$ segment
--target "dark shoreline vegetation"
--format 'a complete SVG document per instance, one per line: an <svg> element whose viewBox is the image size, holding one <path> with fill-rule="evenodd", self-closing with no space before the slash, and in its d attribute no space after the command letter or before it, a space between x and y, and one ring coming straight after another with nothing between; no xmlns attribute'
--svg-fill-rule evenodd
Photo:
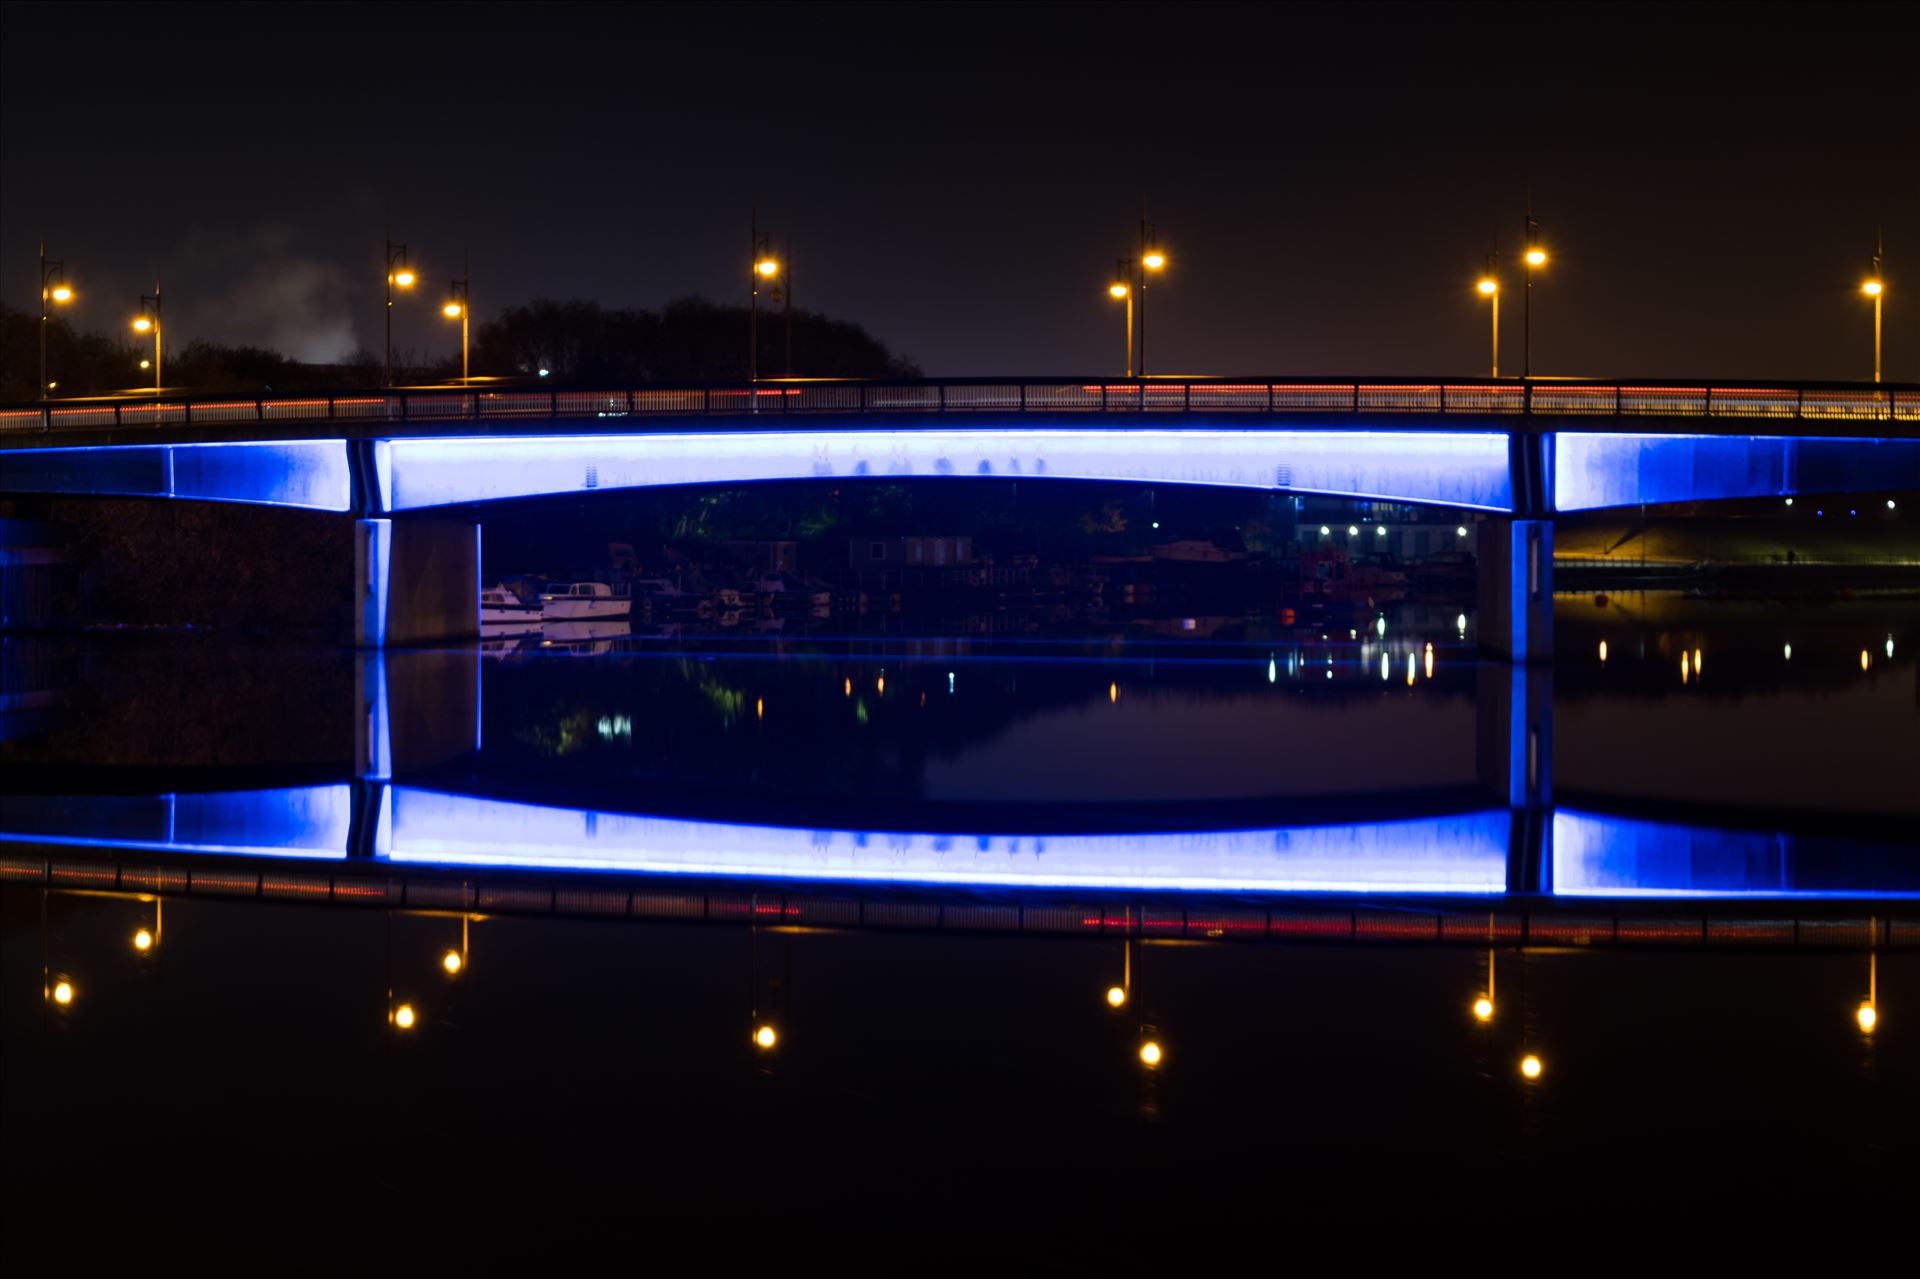
<svg viewBox="0 0 1920 1279"><path fill-rule="evenodd" d="M689 297L670 302L657 310L606 307L595 301L540 299L508 308L472 329L469 372L476 377L538 378L557 384L595 383L611 385L742 380L746 377L748 308ZM165 334L164 385L168 389L236 392L345 390L379 385L384 375L383 352L362 347L331 364L302 363L270 348L209 342ZM151 374L138 366L152 351L146 338L79 330L57 314L47 323L48 370L61 398L151 389ZM917 377L922 370L856 323L797 308L792 314L792 373L812 377ZM11 307L0 307L0 402L33 401L38 354L38 317ZM400 384L444 382L460 377L458 327L436 336L436 354L396 344L394 378ZM787 372L786 317L778 308L762 307L758 329L759 367L764 376Z"/></svg>

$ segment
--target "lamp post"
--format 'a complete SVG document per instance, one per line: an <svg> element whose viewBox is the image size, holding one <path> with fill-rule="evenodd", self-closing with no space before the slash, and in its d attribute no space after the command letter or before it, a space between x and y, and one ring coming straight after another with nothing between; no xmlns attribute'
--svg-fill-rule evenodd
<svg viewBox="0 0 1920 1279"><path fill-rule="evenodd" d="M1523 300L1523 379L1531 376L1531 352L1530 303L1535 269L1545 265L1548 256L1538 243L1538 223L1529 210L1525 220L1524 256L1525 270L1525 280Z"/></svg>
<svg viewBox="0 0 1920 1279"><path fill-rule="evenodd" d="M415 273L408 267L407 245L397 245L391 241L389 232L385 253L386 272L385 331L385 367L384 386L392 387L393 381L392 317L394 305L394 287L409 288L415 283Z"/></svg>
<svg viewBox="0 0 1920 1279"><path fill-rule="evenodd" d="M36 399L47 399L52 386L47 377L47 333L50 321L50 309L53 304L65 304L71 300L74 292L64 279L64 264L62 260L52 260L46 257L44 239L41 243L39 260L41 291L41 309L39 335L39 381Z"/></svg>
<svg viewBox="0 0 1920 1279"><path fill-rule="evenodd" d="M1882 361L1882 305L1885 288L1882 276L1882 246L1877 237L1876 251L1872 259L1872 268L1868 279L1862 283L1862 292L1872 300L1874 315L1874 344L1873 379L1876 384L1881 383Z"/></svg>
<svg viewBox="0 0 1920 1279"><path fill-rule="evenodd" d="M1140 231L1138 287L1139 294L1138 337L1138 355L1133 364L1139 375L1144 377L1147 372L1147 289L1149 273L1163 269L1167 259L1157 245L1157 227L1143 218L1140 223Z"/></svg>
<svg viewBox="0 0 1920 1279"><path fill-rule="evenodd" d="M1134 319L1132 278L1133 264L1132 259L1117 259L1114 283L1110 284L1108 291L1111 298L1125 302L1125 376L1133 377L1133 325Z"/></svg>
<svg viewBox="0 0 1920 1279"><path fill-rule="evenodd" d="M771 283L780 273L780 263L772 254L769 234L758 229L756 209L752 225L750 269L749 324L749 384L758 382L758 349L757 326L758 298L762 282Z"/></svg>
<svg viewBox="0 0 1920 1279"><path fill-rule="evenodd" d="M154 378L154 390L157 396L162 388L162 321L160 280L156 277L154 295L142 295L139 301L139 311L132 323L133 330L140 333L152 332L153 350L152 362Z"/></svg>
<svg viewBox="0 0 1920 1279"><path fill-rule="evenodd" d="M1491 302L1491 376L1497 379L1499 375L1499 353L1498 348L1499 326L1499 304L1498 255L1496 251L1488 255L1485 273L1477 285L1477 291Z"/></svg>
<svg viewBox="0 0 1920 1279"><path fill-rule="evenodd" d="M470 265L464 265L461 279L450 281L450 297L443 307L443 313L448 319L457 318L461 321L462 360L461 382L464 387L469 381L469 361Z"/></svg>

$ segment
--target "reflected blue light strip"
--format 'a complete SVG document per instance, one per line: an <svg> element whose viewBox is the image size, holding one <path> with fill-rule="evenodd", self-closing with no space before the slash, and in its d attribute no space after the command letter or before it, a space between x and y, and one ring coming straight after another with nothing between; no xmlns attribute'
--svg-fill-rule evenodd
<svg viewBox="0 0 1920 1279"><path fill-rule="evenodd" d="M1853 886L1844 883L1803 886L1803 871L1796 863L1801 841L1792 835L1742 830L1728 830L1619 817L1563 808L1555 812L1552 824L1552 891L1556 896L1613 897L1920 898L1920 879L1908 878L1913 887L1888 889L1885 880Z"/></svg>
<svg viewBox="0 0 1920 1279"><path fill-rule="evenodd" d="M1509 819L1504 809L1434 819L1212 832L1025 836L886 832L733 824L534 805L397 786L393 790L389 855L394 862L782 879L1012 888L1027 887L1196 891L1355 892L1498 894L1505 890Z"/></svg>
<svg viewBox="0 0 1920 1279"><path fill-rule="evenodd" d="M1554 508L1569 511L1630 505L1819 493L1869 492L1920 487L1920 439L1742 435L1678 435L1645 433L1560 431L1553 452Z"/></svg>
<svg viewBox="0 0 1920 1279"><path fill-rule="evenodd" d="M936 424L910 429L801 429L620 435L395 439L379 462L392 470L380 479L394 510L629 487L828 478L959 476L1028 479L1037 477L1247 487L1505 511L1513 507L1506 435L1500 432L1209 429L1197 427L983 427L975 417L966 428Z"/></svg>
<svg viewBox="0 0 1920 1279"><path fill-rule="evenodd" d="M0 813L0 838L62 845L195 853L334 859L347 857L351 807L351 786L344 784L231 792L166 794L151 796L8 796Z"/></svg>
<svg viewBox="0 0 1920 1279"><path fill-rule="evenodd" d="M341 440L298 440L0 450L0 492L163 497L285 506L328 511L350 510L351 490L347 445Z"/></svg>

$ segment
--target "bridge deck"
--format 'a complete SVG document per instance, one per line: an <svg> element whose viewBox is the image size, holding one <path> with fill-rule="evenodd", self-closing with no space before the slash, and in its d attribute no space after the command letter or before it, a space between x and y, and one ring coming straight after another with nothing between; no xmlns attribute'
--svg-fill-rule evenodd
<svg viewBox="0 0 1920 1279"><path fill-rule="evenodd" d="M1313 419L1548 418L1570 428L1605 419L1687 419L1693 431L1752 430L1756 422L1793 423L1802 434L1868 429L1920 431L1920 386L1822 383L1506 381L1462 379L1258 379L958 379L911 381L798 381L602 390L516 386L454 387L255 397L199 395L72 400L0 408L0 432L27 436L79 432L329 423L330 429L443 430L451 422L529 425L544 420L778 419L797 416L944 415L1128 416L1158 418L1203 414Z"/></svg>

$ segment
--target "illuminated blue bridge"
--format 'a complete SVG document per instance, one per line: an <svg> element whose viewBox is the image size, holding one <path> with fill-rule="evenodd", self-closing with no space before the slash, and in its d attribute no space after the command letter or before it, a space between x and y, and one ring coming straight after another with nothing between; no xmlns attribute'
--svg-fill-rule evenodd
<svg viewBox="0 0 1920 1279"><path fill-rule="evenodd" d="M219 770L179 769L179 788L116 794L10 790L0 797L0 881L78 890L259 898L356 906L839 926L1279 940L1598 945L1879 947L1920 945L1920 862L1913 829L1897 820L1835 831L1827 820L1682 809L1621 794L1554 795L1551 668L1482 662L1477 669L1474 784L1440 790L1357 792L1334 803L1277 799L1254 821L1226 822L1203 805L1181 807L1171 820L1127 825L1078 805L1050 824L1021 827L998 803L917 814L927 825L901 824L859 807L824 822L804 809L709 804L594 785L529 794L522 779L485 768L481 740L486 674L476 647L361 653L356 659L356 757L350 770L222 789Z"/></svg>
<svg viewBox="0 0 1920 1279"><path fill-rule="evenodd" d="M397 554L407 566L466 554L456 533L419 552L403 544L431 536L395 516L502 501L647 487L799 480L926 477L1081 480L1230 487L1442 506L1485 513L1480 544L1484 596L1511 620L1482 627L1509 655L1528 660L1550 653L1551 529L1555 513L1647 504L1920 489L1920 387L1476 381L1072 380L809 382L620 391L431 389L323 397L62 402L0 410L0 493L147 497L266 504L353 515L360 521L364 609L354 634L370 646L472 632L478 585L429 616L399 617L388 582Z"/></svg>

